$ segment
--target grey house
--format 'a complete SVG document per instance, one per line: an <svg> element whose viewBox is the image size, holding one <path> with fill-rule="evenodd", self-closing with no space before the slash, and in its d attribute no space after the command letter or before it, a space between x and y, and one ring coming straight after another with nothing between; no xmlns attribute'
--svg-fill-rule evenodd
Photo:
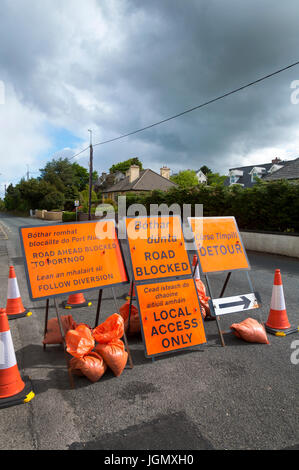
<svg viewBox="0 0 299 470"><path fill-rule="evenodd" d="M260 178L266 181L271 180L276 177L274 176L283 170L285 166L287 166L297 160L287 161L283 161L278 158L276 158L270 163L231 168L229 171L229 175L223 184L226 186L231 186L236 184L240 185L245 188L249 188L253 186L256 182L256 177Z"/></svg>
<svg viewBox="0 0 299 470"><path fill-rule="evenodd" d="M266 176L265 179L267 181L271 181L284 179L295 182L297 180L299 183L299 158L296 159L291 161L286 162L284 166L278 170L271 174Z"/></svg>

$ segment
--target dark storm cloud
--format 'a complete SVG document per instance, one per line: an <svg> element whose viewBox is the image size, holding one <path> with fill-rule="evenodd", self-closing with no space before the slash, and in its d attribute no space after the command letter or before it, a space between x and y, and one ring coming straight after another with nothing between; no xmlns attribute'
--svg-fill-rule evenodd
<svg viewBox="0 0 299 470"><path fill-rule="evenodd" d="M103 141L148 125L220 95L298 60L298 2L292 0L281 3L270 1L204 0L96 1L81 2L65 0L37 2L3 0L0 7L2 26L0 40L7 45L0 51L0 63L3 76L12 83L20 100L43 114L51 123L65 128L82 138L87 139L87 129L92 125L95 142ZM244 164L251 159L260 159L264 162L263 149L276 148L286 151L298 144L299 106L290 103L290 83L299 78L299 66L232 96L157 127L120 141L95 148L95 166L100 170L106 170L115 162L138 155L147 167L157 168L165 163L175 170L181 168L197 168L205 164L220 172L226 172L229 167Z"/></svg>

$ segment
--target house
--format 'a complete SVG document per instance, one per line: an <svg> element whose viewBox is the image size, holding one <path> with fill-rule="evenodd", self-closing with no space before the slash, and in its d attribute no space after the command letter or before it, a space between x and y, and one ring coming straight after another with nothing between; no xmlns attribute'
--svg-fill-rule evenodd
<svg viewBox="0 0 299 470"><path fill-rule="evenodd" d="M253 186L256 182L256 177L260 178L263 180L268 181L268 178L273 176L276 172L280 171L287 165L294 161L283 161L278 158L274 158L271 163L267 163L258 165L254 165L239 167L231 168L229 171L229 175L224 182L224 186L231 186L235 184L241 185L242 187L249 188Z"/></svg>
<svg viewBox="0 0 299 470"><path fill-rule="evenodd" d="M207 177L201 170L197 170L196 173L197 178L199 183L203 184L207 184Z"/></svg>
<svg viewBox="0 0 299 470"><path fill-rule="evenodd" d="M117 173L110 173L108 174L103 172L102 174L94 185L95 192L102 191L115 184L125 178L125 174L119 171L115 172Z"/></svg>
<svg viewBox="0 0 299 470"><path fill-rule="evenodd" d="M110 199L116 201L118 196L125 195L129 192L143 193L155 190L159 190L166 191L171 188L178 186L170 180L170 169L166 167L162 167L159 174L150 169L140 170L139 165L132 165L127 172L124 178L102 190L103 200Z"/></svg>
<svg viewBox="0 0 299 470"><path fill-rule="evenodd" d="M286 162L281 168L271 174L267 175L265 178L266 181L271 181L284 179L287 180L294 182L299 182L299 158L297 158L297 159Z"/></svg>

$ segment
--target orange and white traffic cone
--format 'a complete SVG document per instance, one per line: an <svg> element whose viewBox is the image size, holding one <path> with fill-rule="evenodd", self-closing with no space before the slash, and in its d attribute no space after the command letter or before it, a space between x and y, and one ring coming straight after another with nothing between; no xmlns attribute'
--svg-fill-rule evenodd
<svg viewBox="0 0 299 470"><path fill-rule="evenodd" d="M29 402L35 395L32 389L30 381L27 378L24 382L20 375L17 363L7 316L5 309L0 309L0 409L3 408Z"/></svg>
<svg viewBox="0 0 299 470"><path fill-rule="evenodd" d="M6 313L9 320L20 318L28 316L28 317L32 315L32 312L25 308L24 308L21 297L16 276L14 267L10 265L9 272L7 295Z"/></svg>
<svg viewBox="0 0 299 470"><path fill-rule="evenodd" d="M194 255L193 258L192 266L193 268L193 276L195 280L201 279L200 278L199 266L198 259L197 255Z"/></svg>
<svg viewBox="0 0 299 470"><path fill-rule="evenodd" d="M90 307L92 304L92 302L87 302L83 294L84 293L75 293L77 294L73 294L69 295L68 300L63 302L62 304L65 309L79 308L84 307Z"/></svg>
<svg viewBox="0 0 299 470"><path fill-rule="evenodd" d="M280 270L276 269L275 271L270 308L269 316L267 321L265 324L266 331L273 334L277 336L285 336L288 334L298 331L298 328L292 328L288 320L285 301L283 288Z"/></svg>

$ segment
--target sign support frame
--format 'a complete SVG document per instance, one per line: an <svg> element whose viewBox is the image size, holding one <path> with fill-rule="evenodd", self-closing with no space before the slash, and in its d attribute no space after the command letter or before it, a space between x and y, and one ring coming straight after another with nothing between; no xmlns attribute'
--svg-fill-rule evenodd
<svg viewBox="0 0 299 470"><path fill-rule="evenodd" d="M220 316L216 314L213 303L214 296L213 295L210 280L208 275L212 273L219 274L226 273L226 277L222 288L220 293L219 298L223 298L226 289L229 281L231 277L232 271L227 269L220 271L204 271L199 260L200 260L199 250L195 241L195 234L192 227L191 221L192 217L191 216L188 220L191 229L193 233L193 242L195 246L195 250L197 254L197 260L196 265L194 268L194 272L195 274L196 267L200 266L203 272L202 273L206 280L208 291L210 298L209 304L211 311L215 317L218 330L222 346L225 347L224 334L230 333L230 331L226 332L221 330L220 320ZM259 304L259 308L263 305L259 293L254 291L253 285L251 279L249 275L250 266L246 251L241 237L239 231L235 217L224 216L222 217L207 217L207 219L221 219L228 218L233 219L238 233L248 266L247 268L237 268L233 271L245 271L247 279L251 292L255 294L258 300ZM259 314L258 315L261 324L263 325L263 322ZM202 219L206 219L203 216Z"/></svg>

